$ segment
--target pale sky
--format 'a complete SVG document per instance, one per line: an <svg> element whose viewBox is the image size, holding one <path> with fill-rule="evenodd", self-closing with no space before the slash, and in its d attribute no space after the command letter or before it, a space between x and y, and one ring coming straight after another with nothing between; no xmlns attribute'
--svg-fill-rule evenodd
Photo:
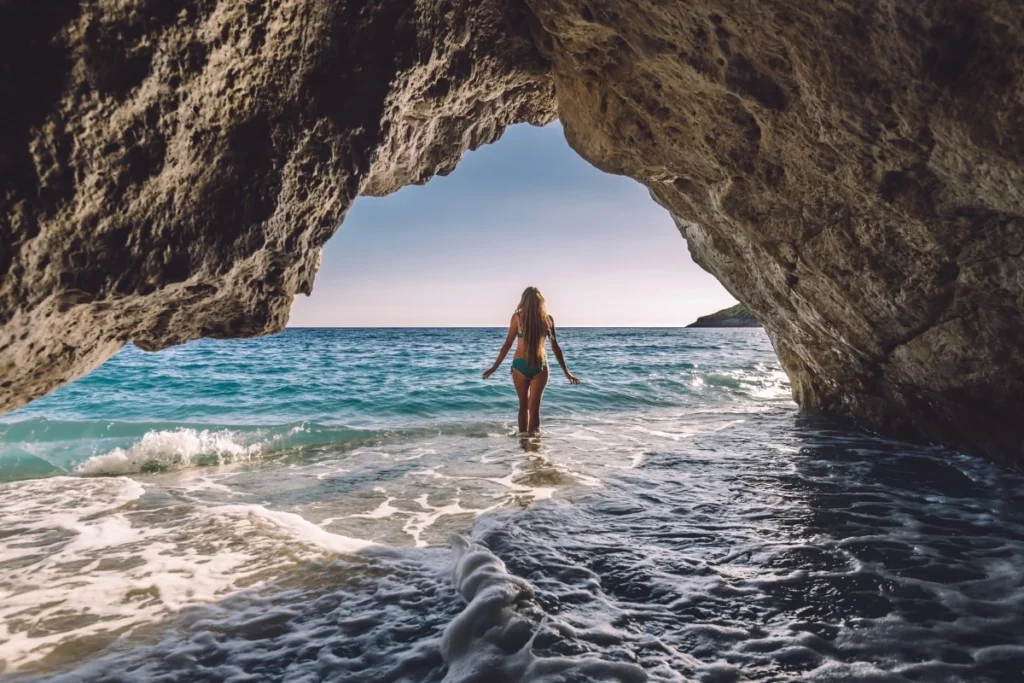
<svg viewBox="0 0 1024 683"><path fill-rule="evenodd" d="M570 149L558 123L542 128L521 125L510 128L498 142L466 155L451 176L434 178L424 186L409 186L386 198L358 198L337 234L327 243L311 297L297 296L288 326L297 327L506 326L524 287L535 284L545 294L550 312L560 326L679 326L736 302L715 279L692 262L685 243L666 211L651 200L646 189L631 179L599 172Z"/></svg>

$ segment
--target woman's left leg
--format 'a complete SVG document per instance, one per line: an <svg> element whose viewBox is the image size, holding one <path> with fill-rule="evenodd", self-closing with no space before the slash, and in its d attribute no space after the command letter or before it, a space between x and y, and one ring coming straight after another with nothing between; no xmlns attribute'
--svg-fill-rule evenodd
<svg viewBox="0 0 1024 683"><path fill-rule="evenodd" d="M540 405L543 393L549 377L549 370L545 365L544 369L530 380L528 397L529 417L528 427L530 433L536 433L540 428Z"/></svg>
<svg viewBox="0 0 1024 683"><path fill-rule="evenodd" d="M528 432L530 379L514 368L511 373L519 401L518 421L518 425L520 433L524 433Z"/></svg>

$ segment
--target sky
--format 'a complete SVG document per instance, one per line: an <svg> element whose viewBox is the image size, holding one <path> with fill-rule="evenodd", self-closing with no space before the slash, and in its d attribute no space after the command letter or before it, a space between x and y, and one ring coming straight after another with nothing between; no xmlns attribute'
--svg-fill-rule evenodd
<svg viewBox="0 0 1024 683"><path fill-rule="evenodd" d="M511 127L499 141L467 154L449 176L432 178L425 186L410 186L384 198L359 197L339 230L326 245L311 296L298 296L292 308L289 327L466 327L507 325L525 286L535 285L544 293L550 313L560 326L680 326L736 302L722 286L691 260L685 243L667 212L651 199L645 187L628 178L603 173L588 164L567 145L559 123L540 128L523 124Z"/></svg>

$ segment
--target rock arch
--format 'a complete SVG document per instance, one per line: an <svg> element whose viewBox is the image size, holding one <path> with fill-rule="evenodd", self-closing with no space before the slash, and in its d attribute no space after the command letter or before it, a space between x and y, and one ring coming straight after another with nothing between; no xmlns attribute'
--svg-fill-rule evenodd
<svg viewBox="0 0 1024 683"><path fill-rule="evenodd" d="M927 0L921 3L722 0L665 3L652 0L182 0L8 1L0 4L0 91L6 104L0 122L0 409L12 409L95 367L128 341L151 350L197 338L250 336L283 329L293 296L311 289L321 250L358 194L383 194L452 170L465 150L494 141L511 123L562 120L570 145L597 168L637 178L673 216L695 259L761 317L774 339L799 403L879 429L964 444L1014 466L1024 463L1024 141L1024 6L1010 0Z"/></svg>

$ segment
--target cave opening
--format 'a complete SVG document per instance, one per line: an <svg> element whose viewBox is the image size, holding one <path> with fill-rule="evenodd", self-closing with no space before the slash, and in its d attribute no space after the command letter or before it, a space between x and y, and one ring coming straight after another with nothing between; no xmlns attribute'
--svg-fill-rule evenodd
<svg viewBox="0 0 1024 683"><path fill-rule="evenodd" d="M467 327L504 325L524 286L540 286L562 326L677 327L737 302L714 278L694 263L669 214L635 180L602 172L578 156L568 145L558 122L540 128L521 123L510 128L499 141L466 154L453 173L384 197L359 197L339 230L326 245L312 295L294 300L289 327Z"/></svg>

